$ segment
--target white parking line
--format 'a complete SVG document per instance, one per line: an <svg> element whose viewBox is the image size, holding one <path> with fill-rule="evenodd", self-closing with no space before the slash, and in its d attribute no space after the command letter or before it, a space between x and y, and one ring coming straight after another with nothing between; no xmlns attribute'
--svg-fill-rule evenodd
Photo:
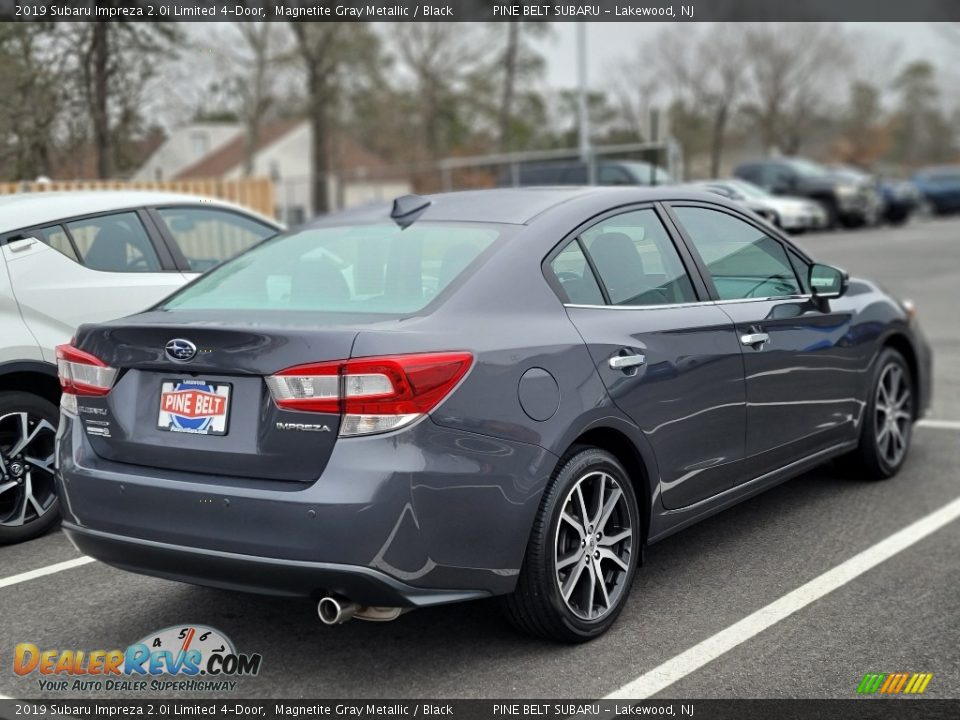
<svg viewBox="0 0 960 720"><path fill-rule="evenodd" d="M84 565L95 561L94 558L85 556L71 560L66 561L43 567L1 579L0 580L0 588L6 587L18 584L34 579Z"/></svg>
<svg viewBox="0 0 960 720"><path fill-rule="evenodd" d="M932 419L926 419L918 421L917 425L921 427L926 427L938 429L956 430L960 430L960 421L956 421Z"/></svg>
<svg viewBox="0 0 960 720"><path fill-rule="evenodd" d="M840 587L960 517L960 497L890 536L759 610L638 677L609 695L604 699L646 699L661 691L789 616Z"/></svg>

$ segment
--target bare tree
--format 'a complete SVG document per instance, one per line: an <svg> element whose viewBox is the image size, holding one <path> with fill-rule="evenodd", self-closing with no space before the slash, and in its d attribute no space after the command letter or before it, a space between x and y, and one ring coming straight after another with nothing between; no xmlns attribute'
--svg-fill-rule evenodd
<svg viewBox="0 0 960 720"><path fill-rule="evenodd" d="M829 99L824 90L836 85L846 77L850 54L843 32L838 25L821 23L793 23L786 25L763 24L747 26L744 30L744 44L753 100L749 108L760 132L766 150L778 149L789 154L796 153L825 113Z"/></svg>
<svg viewBox="0 0 960 720"><path fill-rule="evenodd" d="M504 152L509 149L518 91L518 86L526 79L538 76L545 65L542 56L535 52L527 40L532 37L542 36L549 32L549 24L541 22L519 22L501 23L505 27L506 35L503 52L496 60L503 65L503 78L500 94L497 123L497 144L499 152Z"/></svg>
<svg viewBox="0 0 960 720"><path fill-rule="evenodd" d="M216 84L226 91L228 104L243 123L245 132L243 166L243 175L250 176L253 172L255 158L263 125L278 98L282 76L291 66L296 56L292 35L286 23L230 23L228 32L218 38L218 72L227 80Z"/></svg>
<svg viewBox="0 0 960 720"><path fill-rule="evenodd" d="M635 98L624 102L633 123L643 125L641 115L649 115L658 86L666 84L673 133L685 148L687 158L704 144L709 153L711 176L719 175L729 125L743 95L746 84L746 70L741 34L735 27L725 24L713 24L705 30L698 30L688 25L670 27L660 33L652 44L640 49L636 59L621 70L620 98Z"/></svg>
<svg viewBox="0 0 960 720"><path fill-rule="evenodd" d="M377 45L377 39L365 22L303 22L291 21L290 26L296 40L297 52L306 76L307 96L306 103L312 130L311 164L315 179L313 190L313 208L315 213L325 213L330 209L328 182L332 166L331 145L349 69L360 65L366 53Z"/></svg>
<svg viewBox="0 0 960 720"><path fill-rule="evenodd" d="M51 152L63 98L63 90L60 78L63 70L64 58L58 44L60 30L53 24L26 23L22 24L0 23L0 64L3 68L0 78L0 95L18 100L0 107L0 171L9 178L19 180L50 173L52 159Z"/></svg>
<svg viewBox="0 0 960 720"><path fill-rule="evenodd" d="M138 113L139 103L130 102L139 95L139 91L155 72L155 65L159 57L170 58L179 32L174 23L164 22L140 23L114 20L110 22L72 23L72 42L76 64L75 71L87 109L96 161L95 171L98 178L110 177L114 169L116 144L124 138L118 137L118 130L127 130L134 124L133 119ZM97 5L103 7L120 5L119 0L98 0Z"/></svg>
<svg viewBox="0 0 960 720"><path fill-rule="evenodd" d="M479 27L471 23L401 23L393 30L398 53L406 69L413 75L416 88L417 106L423 144L429 159L437 159L447 153L454 142L451 132L470 102L463 89L470 84L473 75L482 70L480 63L489 53L489 46Z"/></svg>

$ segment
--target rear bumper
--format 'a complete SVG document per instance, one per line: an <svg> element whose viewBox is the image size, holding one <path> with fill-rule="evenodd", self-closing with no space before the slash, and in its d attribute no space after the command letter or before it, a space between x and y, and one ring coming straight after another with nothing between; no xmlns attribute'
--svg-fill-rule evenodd
<svg viewBox="0 0 960 720"><path fill-rule="evenodd" d="M66 532L81 552L126 570L190 583L272 594L312 596L335 591L367 605L416 606L512 592L541 496L557 458L538 446L501 440L435 425L429 418L396 433L337 441L319 480L304 483L174 471L111 461L95 455L80 422L63 413L58 434L58 488Z"/></svg>
<svg viewBox="0 0 960 720"><path fill-rule="evenodd" d="M193 548L131 538L93 530L64 521L63 526L65 534L79 551L117 568L177 581L238 591L275 595L308 596L317 594L319 590L343 595L363 605L390 607L420 607L481 598L491 595L486 591L420 589L401 582L382 572L365 567L327 563L284 560Z"/></svg>

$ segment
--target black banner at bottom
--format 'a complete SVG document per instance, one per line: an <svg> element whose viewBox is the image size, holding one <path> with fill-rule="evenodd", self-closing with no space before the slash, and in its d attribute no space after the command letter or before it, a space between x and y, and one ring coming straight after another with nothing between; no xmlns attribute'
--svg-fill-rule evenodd
<svg viewBox="0 0 960 720"><path fill-rule="evenodd" d="M147 717L163 720L170 718L263 718L267 720L298 718L458 718L462 720L490 720L504 718L555 720L562 718L695 718L703 720L862 720L960 718L960 699L950 700L891 698L859 698L847 700L650 700L641 701L581 700L386 700L368 701L346 700L154 700L0 700L0 718L7 720L27 718L124 718Z"/></svg>

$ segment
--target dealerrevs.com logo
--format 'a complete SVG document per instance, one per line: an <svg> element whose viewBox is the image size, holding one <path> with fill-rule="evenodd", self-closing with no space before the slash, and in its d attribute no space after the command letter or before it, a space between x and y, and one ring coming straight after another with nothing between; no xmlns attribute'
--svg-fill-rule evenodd
<svg viewBox="0 0 960 720"><path fill-rule="evenodd" d="M19 676L38 675L38 688L43 691L106 691L137 692L178 691L213 691L220 692L234 690L239 682L234 678L258 675L263 657L259 653L247 654L237 652L231 640L215 628L199 625L171 626L148 636L124 649L95 650L43 649L33 643L20 643L15 646L13 670Z"/></svg>

